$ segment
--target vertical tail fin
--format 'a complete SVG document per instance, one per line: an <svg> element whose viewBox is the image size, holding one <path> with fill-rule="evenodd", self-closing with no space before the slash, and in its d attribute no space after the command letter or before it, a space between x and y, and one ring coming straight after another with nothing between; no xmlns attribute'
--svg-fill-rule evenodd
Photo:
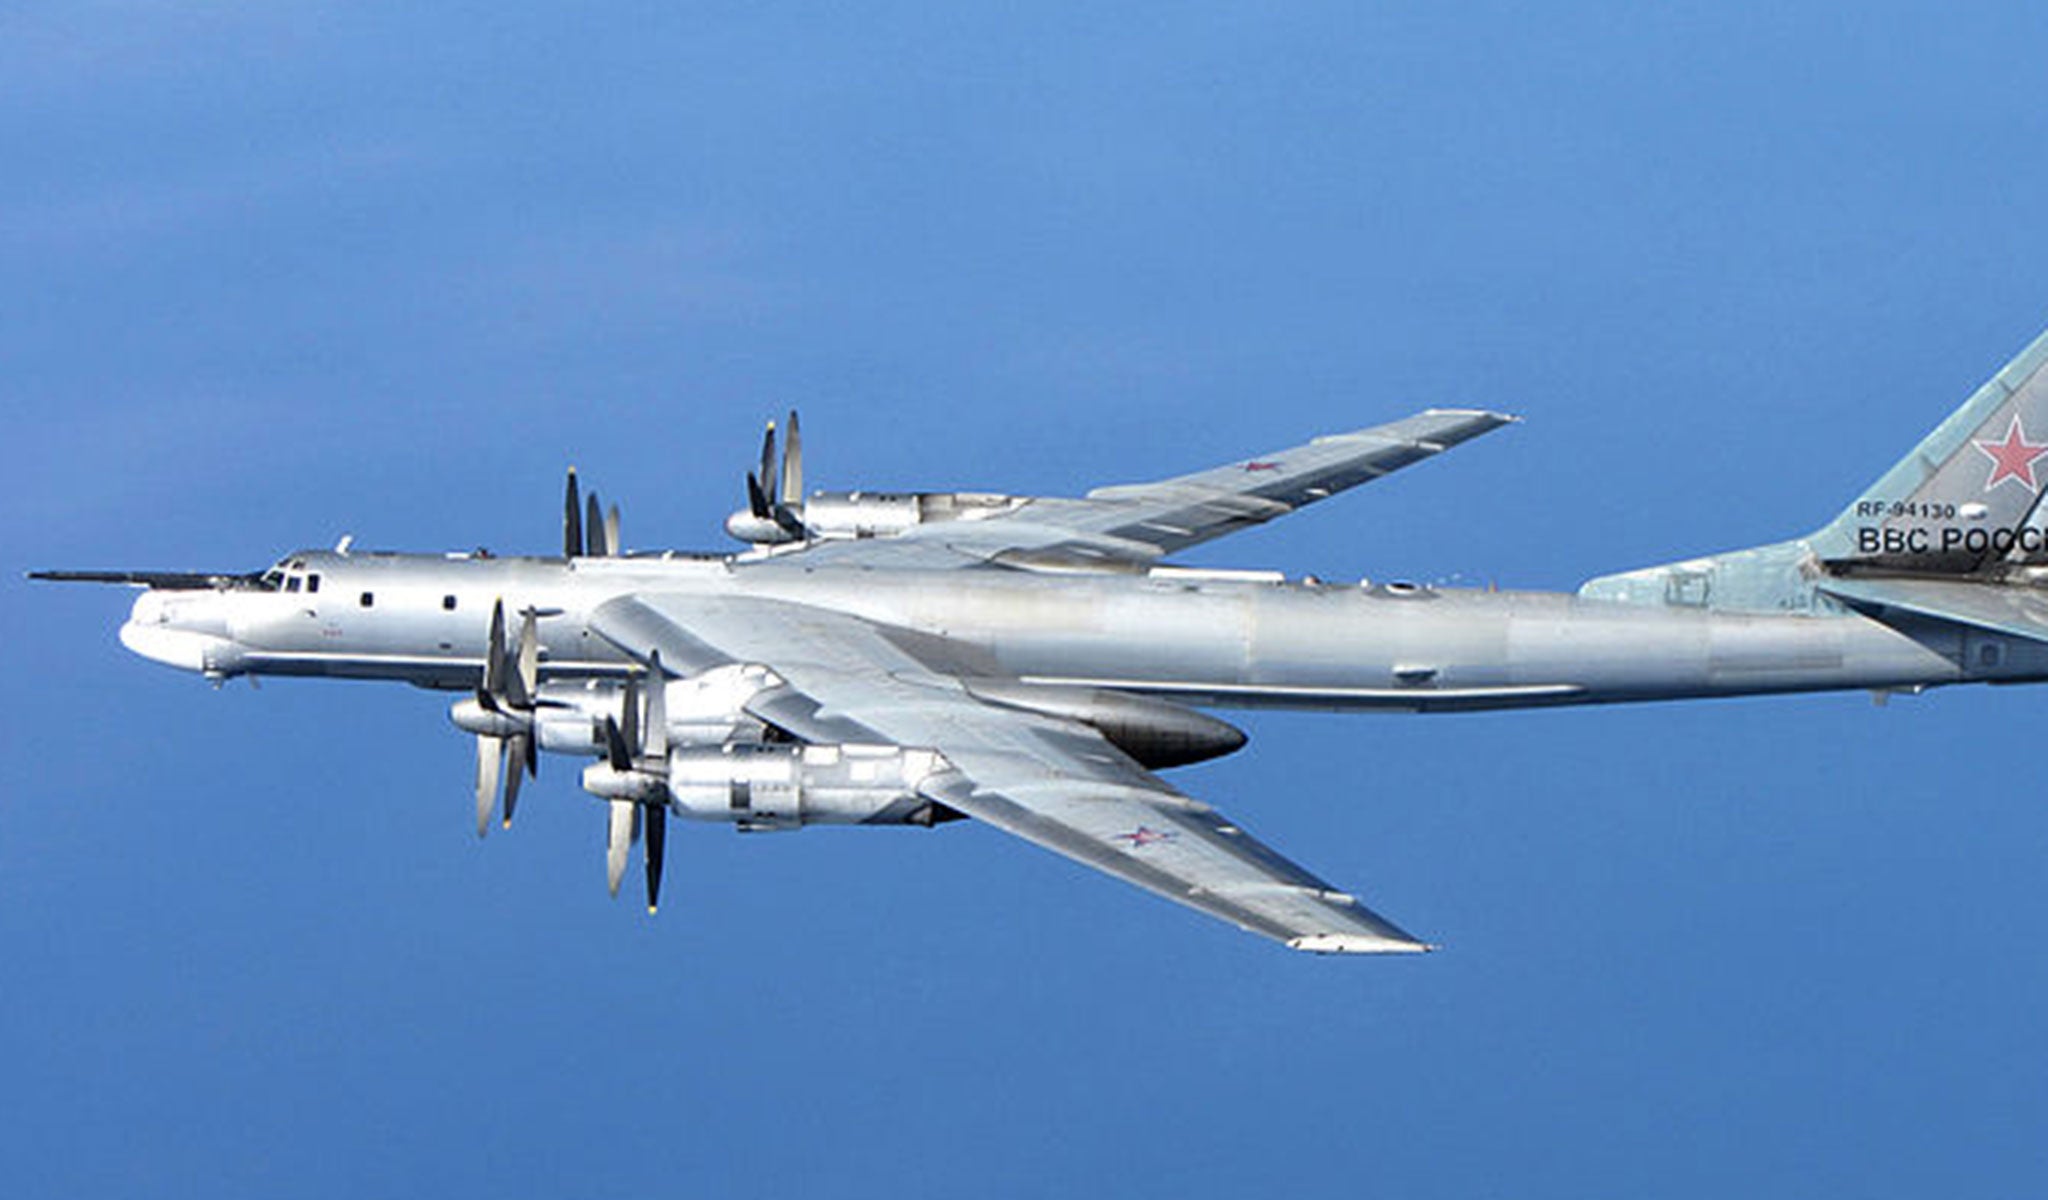
<svg viewBox="0 0 2048 1200"><path fill-rule="evenodd" d="M2011 566L2048 564L2048 507L2041 502L2048 487L2048 333L2040 335L1828 525L1805 538L1596 578L1581 586L1581 596L1626 602L1757 612L1798 612L1814 610L1819 579L1861 572L1989 579Z"/></svg>
<svg viewBox="0 0 2048 1200"><path fill-rule="evenodd" d="M2011 562L2048 562L2040 511L2043 490L2048 487L2048 364L2048 333L2044 333L1987 382L1909 454L1846 508L1836 520L1808 539L1814 553L1826 563L1912 573L1974 575Z"/></svg>

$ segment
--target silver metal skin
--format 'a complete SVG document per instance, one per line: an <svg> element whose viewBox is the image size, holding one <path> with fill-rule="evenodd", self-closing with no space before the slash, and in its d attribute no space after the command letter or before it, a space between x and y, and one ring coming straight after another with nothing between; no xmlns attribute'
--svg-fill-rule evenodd
<svg viewBox="0 0 2048 1200"><path fill-rule="evenodd" d="M218 680L242 674L381 679L475 694L453 706L454 722L479 737L479 827L503 775L508 819L521 764L504 746L597 757L584 786L609 804L608 880L616 892L630 843L645 835L652 906L667 813L759 831L822 823L925 824L969 815L1239 926L1317 953L1411 951L1428 947L1273 851L1148 770L1235 751L1244 735L1198 708L1461 711L1850 689L1886 692L1962 683L2048 680L2048 538L2040 505L2048 470L2048 335L2043 335L1832 524L1804 539L1605 577L1567 594L1335 583L1167 566L1170 553L1327 497L1511 422L1496 414L1443 409L1172 480L1098 489L1083 498L803 493L794 413L778 464L773 426L730 531L756 544L735 555L621 552L616 514L582 513L571 477L562 558L300 551L260 576L86 572L50 576L144 584L120 638L140 655Z"/></svg>
<svg viewBox="0 0 2048 1200"><path fill-rule="evenodd" d="M1026 684L1083 685L1218 706L1334 710L1445 711L1839 689L1892 689L1964 682L2037 681L2048 676L2048 646L2015 641L1994 667L1964 661L1965 628L1937 621L1880 621L1843 609L1822 616L1731 613L1701 608L1628 605L1566 594L1206 578L804 569L793 562L629 558L601 562L305 551L291 556L292 572L322 579L317 596L255 591L143 592L121 632L124 645L159 662L221 678L245 674L400 680L431 688L468 691L481 683L489 612L495 603L549 613L538 621L541 679L628 676L634 661L589 629L591 611L619 595L766 597L853 614L881 624L931 632L982 651L1008 675Z"/></svg>

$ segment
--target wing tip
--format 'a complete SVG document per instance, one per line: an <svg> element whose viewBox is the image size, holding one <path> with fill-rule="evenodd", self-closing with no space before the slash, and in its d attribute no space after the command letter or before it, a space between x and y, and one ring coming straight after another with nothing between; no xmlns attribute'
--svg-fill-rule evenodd
<svg viewBox="0 0 2048 1200"><path fill-rule="evenodd" d="M1294 937L1286 943L1291 949L1318 954L1418 954L1432 952L1438 949L1436 945L1419 941L1360 934L1316 934Z"/></svg>
<svg viewBox="0 0 2048 1200"><path fill-rule="evenodd" d="M1481 409L1446 407L1432 407L1420 415L1484 418L1502 424L1510 424L1521 423L1524 418L1517 414Z"/></svg>

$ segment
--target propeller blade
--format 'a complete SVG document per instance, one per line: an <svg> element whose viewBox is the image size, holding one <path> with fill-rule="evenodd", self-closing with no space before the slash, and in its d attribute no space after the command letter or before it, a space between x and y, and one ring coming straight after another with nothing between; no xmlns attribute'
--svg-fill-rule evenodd
<svg viewBox="0 0 2048 1200"><path fill-rule="evenodd" d="M651 916L657 911L663 871L667 811L665 803L648 805L645 830L645 863L648 912Z"/></svg>
<svg viewBox="0 0 2048 1200"><path fill-rule="evenodd" d="M642 744L641 703L641 686L638 676L628 676L623 692L620 728L622 746L626 747L630 755L637 756L640 752Z"/></svg>
<svg viewBox="0 0 2048 1200"><path fill-rule="evenodd" d="M582 555L584 550L582 509L576 472L572 466L568 471L564 507L564 537L565 557L572 558Z"/></svg>
<svg viewBox="0 0 2048 1200"><path fill-rule="evenodd" d="M477 740L476 805L478 838L486 836L491 810L496 798L503 759L503 747L499 738L479 735Z"/></svg>
<svg viewBox="0 0 2048 1200"><path fill-rule="evenodd" d="M608 763L614 770L623 772L633 769L632 756L616 722L609 715L604 718L604 734Z"/></svg>
<svg viewBox="0 0 2048 1200"><path fill-rule="evenodd" d="M622 551L620 528L620 508L614 503L607 512L604 527L607 556L618 556Z"/></svg>
<svg viewBox="0 0 2048 1200"><path fill-rule="evenodd" d="M796 410L789 412L780 482L780 501L782 506L800 512L803 506L803 474L801 441Z"/></svg>
<svg viewBox="0 0 2048 1200"><path fill-rule="evenodd" d="M503 690L506 671L504 606L501 597L494 605L489 630L484 667L484 676L479 698L487 708L496 711L495 699Z"/></svg>
<svg viewBox="0 0 2048 1200"><path fill-rule="evenodd" d="M764 496L773 496L778 490L778 475L775 451L776 445L776 424L771 420L767 425L763 442L759 472L757 478L763 492ZM765 504L762 510L755 515L764 516L768 514Z"/></svg>
<svg viewBox="0 0 2048 1200"><path fill-rule="evenodd" d="M586 512L584 526L586 555L594 557L604 557L607 552L603 542L603 522L600 501L594 490L586 498Z"/></svg>
<svg viewBox="0 0 2048 1200"><path fill-rule="evenodd" d="M614 800L609 803L609 823L606 860L608 889L611 895L616 897L627 863L630 846L635 841L639 822L638 805L630 801Z"/></svg>
<svg viewBox="0 0 2048 1200"><path fill-rule="evenodd" d="M505 774L501 826L508 829L512 822L523 779L522 764L515 762ZM508 757L516 757L525 759L526 773L530 773L534 750L534 738L529 734L520 734L510 740L507 747Z"/></svg>
<svg viewBox="0 0 2048 1200"><path fill-rule="evenodd" d="M511 673L511 678L505 680L506 691L514 707L531 709L537 692L539 643L536 611L529 607L524 611L516 660L516 673Z"/></svg>
<svg viewBox="0 0 2048 1200"><path fill-rule="evenodd" d="M760 519L769 519L773 514L769 501L761 483L754 473L749 472L746 479L749 509L753 516Z"/></svg>
<svg viewBox="0 0 2048 1200"><path fill-rule="evenodd" d="M645 719L640 748L644 757L665 760L668 752L665 706L666 678L660 662L659 650L651 652L648 664L648 682Z"/></svg>

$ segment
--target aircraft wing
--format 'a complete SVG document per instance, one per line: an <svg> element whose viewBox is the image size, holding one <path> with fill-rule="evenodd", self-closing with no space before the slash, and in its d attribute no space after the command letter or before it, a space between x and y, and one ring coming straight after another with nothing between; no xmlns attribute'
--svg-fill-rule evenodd
<svg viewBox="0 0 2048 1200"><path fill-rule="evenodd" d="M819 544L805 551L805 556L867 565L938 566L990 560L1022 567L1082 569L1149 564L1167 555L1274 518L1415 463L1518 419L1481 410L1431 409L1385 425L1315 438L1307 443L1187 475L1151 482L1098 487L1080 499L1030 498L1013 510L982 519L938 521L917 526L895 537Z"/></svg>
<svg viewBox="0 0 2048 1200"><path fill-rule="evenodd" d="M983 702L970 694L953 668L967 665L950 642L783 600L650 595L608 601L592 615L592 629L631 654L660 651L665 662L705 667L721 661L764 664L783 682L748 703L751 713L807 741L892 744L936 751L950 765L921 788L928 798L1098 870L1297 949L1321 952L1413 952L1428 947L1137 764L1087 725Z"/></svg>

